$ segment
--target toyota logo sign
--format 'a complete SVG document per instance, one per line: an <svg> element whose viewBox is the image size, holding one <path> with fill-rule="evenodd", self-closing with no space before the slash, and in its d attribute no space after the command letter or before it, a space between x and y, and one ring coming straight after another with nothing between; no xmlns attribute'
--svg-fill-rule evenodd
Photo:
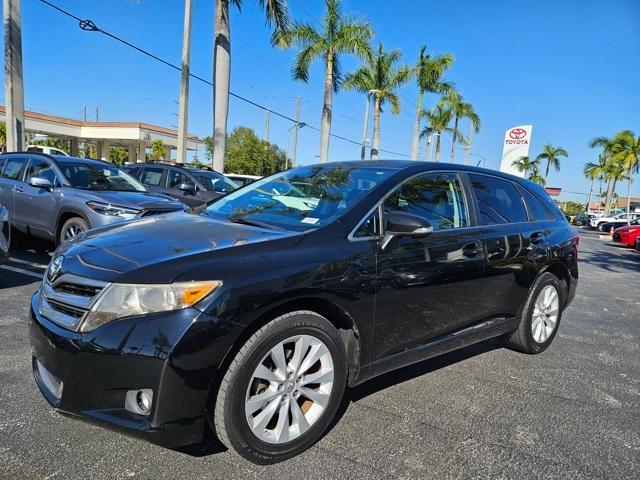
<svg viewBox="0 0 640 480"><path fill-rule="evenodd" d="M509 131L509 137L515 140L519 140L524 138L526 135L526 130L521 128L515 128Z"/></svg>

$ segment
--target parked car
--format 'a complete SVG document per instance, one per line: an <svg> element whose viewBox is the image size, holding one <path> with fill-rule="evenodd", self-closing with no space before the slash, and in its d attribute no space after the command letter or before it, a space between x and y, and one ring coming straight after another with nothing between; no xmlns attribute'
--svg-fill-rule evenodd
<svg viewBox="0 0 640 480"><path fill-rule="evenodd" d="M9 220L9 215L7 210L4 206L0 204L0 264L5 263L9 256L10 240L11 230Z"/></svg>
<svg viewBox="0 0 640 480"><path fill-rule="evenodd" d="M640 219L640 217L630 221L626 219L619 219L612 221L601 223L598 227L600 231L609 232L613 229L614 231L618 228L624 226L630 225L635 225Z"/></svg>
<svg viewBox="0 0 640 480"><path fill-rule="evenodd" d="M576 215L573 220L573 224L581 226L589 226L591 219L595 218L595 214L585 213L581 213L577 215Z"/></svg>
<svg viewBox="0 0 640 480"><path fill-rule="evenodd" d="M621 213L614 216L606 216L595 218L590 220L590 226L600 231L609 231L604 229L608 226L610 231L612 225L618 223L618 226L625 224L627 224L628 219L633 220L640 218L640 213ZM613 224L611 225L605 225L607 224Z"/></svg>
<svg viewBox="0 0 640 480"><path fill-rule="evenodd" d="M640 252L640 236L638 237L636 237L635 250L639 252Z"/></svg>
<svg viewBox="0 0 640 480"><path fill-rule="evenodd" d="M254 182L262 177L254 175L246 175L242 174L228 173L230 174L225 174L225 176L240 186L244 186Z"/></svg>
<svg viewBox="0 0 640 480"><path fill-rule="evenodd" d="M69 154L62 150L57 148L48 146L40 145L29 145L26 149L27 152L42 153L50 155L69 156Z"/></svg>
<svg viewBox="0 0 640 480"><path fill-rule="evenodd" d="M299 167L257 181L217 200L199 216L179 214L93 230L61 246L55 253L40 287L31 300L29 327L35 380L44 397L58 410L170 447L201 441L208 423L223 443L256 464L277 462L302 452L321 437L337 412L345 389L392 370L492 337L502 337L511 348L533 354L542 352L553 342L564 310L575 295L578 278L577 254L578 236L540 186L514 176L461 165L404 161L334 163ZM312 183L319 197L298 201L300 189L292 183ZM291 191L297 196L294 203L286 201Z"/></svg>
<svg viewBox="0 0 640 480"><path fill-rule="evenodd" d="M61 243L91 228L157 214L186 210L186 206L168 197L149 193L141 184L124 172L108 162L70 157L54 156L32 152L0 154L0 202L9 208L11 226L24 233Z"/></svg>
<svg viewBox="0 0 640 480"><path fill-rule="evenodd" d="M626 246L633 247L635 246L636 237L640 235L640 219L637 219L627 226L620 227L614 230L613 236L613 240L621 243Z"/></svg>
<svg viewBox="0 0 640 480"><path fill-rule="evenodd" d="M169 195L185 203L196 212L203 210L212 201L239 187L236 183L217 172L201 168L187 167L175 164L155 163L141 163L133 165L125 166L125 170L145 185L149 190Z"/></svg>

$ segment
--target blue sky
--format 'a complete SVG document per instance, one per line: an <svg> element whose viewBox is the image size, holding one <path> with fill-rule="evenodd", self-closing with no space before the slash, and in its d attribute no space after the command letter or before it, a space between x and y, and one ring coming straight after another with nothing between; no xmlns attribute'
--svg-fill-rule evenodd
<svg viewBox="0 0 640 480"><path fill-rule="evenodd" d="M585 144L593 137L630 129L640 133L638 118L640 102L640 3L636 0L597 1L555 0L428 1L424 0L344 0L344 11L369 19L377 33L375 41L403 51L405 63L414 63L421 45L426 43L430 52L452 52L457 60L447 76L474 106L482 119L482 131L474 138L474 151L488 159L486 167L497 168L505 129L530 122L534 127L530 154L536 155L546 142L565 147L571 156L562 162L562 171L552 173L549 184L570 191L587 192L588 184L581 174L583 165L598 155ZM101 120L148 122L171 127L176 124L179 73L120 45L100 34L81 31L73 20L68 19L36 0L23 0L23 41L26 108L47 113L80 118L84 103L92 113L99 106ZM303 98L301 121L319 126L322 96L323 69L320 64L313 67L309 84L291 80L290 67L295 52L277 50L269 46L270 33L254 0L244 0L242 12L232 9L232 91L293 117L296 94ZM183 3L179 0L51 0L62 7L173 62L180 63ZM410 83L401 89L402 112L397 117L385 112L382 121L382 148L408 155L417 94L415 85ZM211 79L212 63L213 0L194 0L192 72ZM334 98L333 133L360 140L365 99L359 93L341 92ZM203 136L210 133L212 122L212 88L193 80L191 84L189 131ZM263 135L264 112L232 98L230 105L230 126L247 125ZM323 16L323 2L316 0L288 0L294 18L314 23ZM301 129L297 158L301 164L317 161L319 135L310 129ZM290 123L271 116L270 140L286 149ZM359 147L333 139L330 148L330 159L351 159L359 156ZM344 71L354 70L358 63L356 58L344 57ZM443 159L447 159L451 144L446 137L443 142ZM631 190L640 197L640 181ZM562 198L575 200L584 198L571 194ZM427 98L428 106L437 99Z"/></svg>

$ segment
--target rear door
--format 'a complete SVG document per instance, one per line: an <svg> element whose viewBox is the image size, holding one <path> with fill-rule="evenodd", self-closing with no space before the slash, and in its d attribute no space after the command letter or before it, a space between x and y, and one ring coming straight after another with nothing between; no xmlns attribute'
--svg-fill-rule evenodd
<svg viewBox="0 0 640 480"><path fill-rule="evenodd" d="M26 161L26 157L14 156L7 156L5 162L0 179L0 201L9 211L9 217L12 224L22 227L26 225L15 215L14 191L16 187L22 184L22 176Z"/></svg>
<svg viewBox="0 0 640 480"><path fill-rule="evenodd" d="M518 315L528 293L529 289L539 270L547 264L548 254L547 231L549 218L553 218L546 208L531 201L531 213L528 212L523 196L523 190L517 184L506 179L483 174L469 173L468 177L475 195L479 216L487 251L487 264L483 289L489 300L486 302L487 314L493 317L510 317ZM544 214L538 211L538 215L544 219L536 219L535 209L541 207Z"/></svg>
<svg viewBox="0 0 640 480"><path fill-rule="evenodd" d="M56 213L56 209L54 195L55 188L59 187L60 183L53 168L47 160L37 157L31 157L28 161L25 171L22 184L15 189L15 204L16 216L26 223L33 230L37 230L42 234L52 237L55 235L54 228ZM49 189L34 187L29 184L29 180L33 177L47 178L51 183L54 189Z"/></svg>

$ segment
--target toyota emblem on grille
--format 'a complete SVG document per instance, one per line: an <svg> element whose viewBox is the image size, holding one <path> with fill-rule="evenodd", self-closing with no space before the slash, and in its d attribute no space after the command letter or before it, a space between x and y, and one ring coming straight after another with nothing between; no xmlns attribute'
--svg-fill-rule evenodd
<svg viewBox="0 0 640 480"><path fill-rule="evenodd" d="M59 274L61 270L64 260L64 256L56 256L51 262L47 270L47 277L49 281L53 281Z"/></svg>

